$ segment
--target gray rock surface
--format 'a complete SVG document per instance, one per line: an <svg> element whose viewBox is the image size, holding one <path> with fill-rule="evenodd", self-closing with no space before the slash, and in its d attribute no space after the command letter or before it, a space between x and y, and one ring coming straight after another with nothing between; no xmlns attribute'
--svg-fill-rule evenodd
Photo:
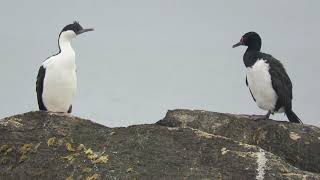
<svg viewBox="0 0 320 180"><path fill-rule="evenodd" d="M57 115L44 112L31 112L10 117L0 120L0 179L86 179L90 180L99 179L240 179L320 179L320 129L314 126L293 124L268 120L255 122L243 116L202 111L176 110L168 112L165 118L155 124L145 125L137 125L124 128L109 128L78 117Z"/></svg>

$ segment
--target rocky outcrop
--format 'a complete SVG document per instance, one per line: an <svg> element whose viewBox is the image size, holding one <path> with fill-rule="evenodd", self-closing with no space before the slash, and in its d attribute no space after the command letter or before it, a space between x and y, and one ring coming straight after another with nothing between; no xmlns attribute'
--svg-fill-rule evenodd
<svg viewBox="0 0 320 180"><path fill-rule="evenodd" d="M44 112L31 112L6 118L0 120L0 179L86 179L90 180L99 179L249 179L320 179L320 128L312 126L272 121L253 121L244 116L218 113L203 111L175 110L168 112L165 118L155 124L130 126L125 128L109 128L78 117L57 115Z"/></svg>

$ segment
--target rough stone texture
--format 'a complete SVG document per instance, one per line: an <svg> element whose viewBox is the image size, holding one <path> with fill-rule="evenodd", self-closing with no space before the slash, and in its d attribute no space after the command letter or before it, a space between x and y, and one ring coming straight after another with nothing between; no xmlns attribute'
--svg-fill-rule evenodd
<svg viewBox="0 0 320 180"><path fill-rule="evenodd" d="M209 133L226 137L244 143L257 146L280 157L299 169L314 172L320 173L320 128L309 125L304 125L286 122L282 122L270 120L253 121L246 115L236 115L203 111L177 110L173 111L169 111L164 119L158 122L157 124L174 127L185 127L198 129Z"/></svg>
<svg viewBox="0 0 320 180"><path fill-rule="evenodd" d="M169 111L164 119L155 124L147 125L137 125L124 128L110 128L76 117L63 116L41 112L32 112L14 116L0 120L0 179L86 179L90 180L99 179L240 179L320 179L320 129L314 126L302 125L271 121L252 121L243 116L201 111L176 110Z"/></svg>

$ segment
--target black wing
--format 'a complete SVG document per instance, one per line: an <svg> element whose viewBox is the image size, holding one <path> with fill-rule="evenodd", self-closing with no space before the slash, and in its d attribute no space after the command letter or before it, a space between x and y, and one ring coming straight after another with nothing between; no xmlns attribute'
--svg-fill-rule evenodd
<svg viewBox="0 0 320 180"><path fill-rule="evenodd" d="M287 111L292 109L292 103L291 105L292 97L292 84L290 79L285 69L279 60L276 59L270 55L262 53L259 54L259 57L265 60L269 63L269 72L271 76L271 79L273 88L278 96L278 99L276 104L275 111L278 111L281 107L285 107L286 112Z"/></svg>
<svg viewBox="0 0 320 180"><path fill-rule="evenodd" d="M248 85L247 76L246 79L246 84L249 90L252 97L255 102L256 100L253 95L249 86Z"/></svg>
<svg viewBox="0 0 320 180"><path fill-rule="evenodd" d="M71 113L72 111L72 105L70 105L68 110L67 113Z"/></svg>
<svg viewBox="0 0 320 180"><path fill-rule="evenodd" d="M41 110L45 110L45 111L47 110L44 104L42 99L43 87L45 75L46 70L45 69L42 65L39 69L37 77L36 86L37 97L39 109Z"/></svg>

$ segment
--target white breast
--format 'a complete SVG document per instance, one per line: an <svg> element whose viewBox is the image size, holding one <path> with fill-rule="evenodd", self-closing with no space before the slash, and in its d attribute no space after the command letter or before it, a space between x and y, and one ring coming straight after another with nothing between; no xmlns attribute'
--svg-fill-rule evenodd
<svg viewBox="0 0 320 180"><path fill-rule="evenodd" d="M74 98L76 92L77 84L75 57L74 52L67 54L60 54L49 59L43 64L46 69L46 72L44 82L42 98L43 98L43 102L46 107L48 111L59 112L67 112Z"/></svg>
<svg viewBox="0 0 320 180"><path fill-rule="evenodd" d="M269 64L268 64L264 61L266 60L260 59L251 67L247 67L247 76L248 86L250 89L255 99L258 106L259 107L264 110L272 111L276 108L275 107L278 97L272 86L271 75L270 77L269 68Z"/></svg>

